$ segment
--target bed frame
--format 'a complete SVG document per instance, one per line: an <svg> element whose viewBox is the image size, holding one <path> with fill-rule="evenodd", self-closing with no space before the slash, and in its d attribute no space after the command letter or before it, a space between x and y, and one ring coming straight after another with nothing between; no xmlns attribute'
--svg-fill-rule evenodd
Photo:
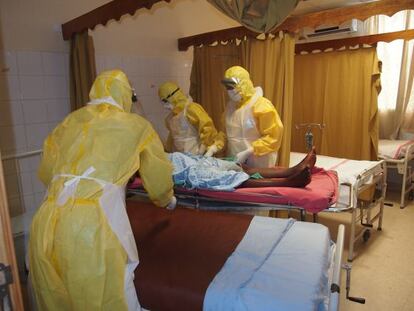
<svg viewBox="0 0 414 311"><path fill-rule="evenodd" d="M410 164L410 163L414 158L414 142L407 147L405 152L403 158L399 159L395 159L385 158L379 157L387 163L387 168L392 169L397 169L398 174L402 175L401 195L400 202L400 208L404 209L406 205L406 200L407 193L410 200L414 199L414 173Z"/></svg>
<svg viewBox="0 0 414 311"><path fill-rule="evenodd" d="M385 161L380 161L378 165L368 170L363 173L358 175L357 180L354 186L349 183L342 183L341 185L349 188L349 201L347 205L339 203L335 206L324 211L331 212L351 212L351 226L348 257L348 261L352 262L354 258L354 248L355 242L362 238L365 243L369 240L374 223L377 221L377 230L381 232L382 228L383 213L387 186L386 182L387 174L387 168ZM375 207L379 207L377 213L373 215L372 212ZM363 227L359 230L356 229L359 223ZM317 219L317 214L313 217Z"/></svg>
<svg viewBox="0 0 414 311"><path fill-rule="evenodd" d="M329 299L327 307L327 310L332 311L338 311L340 303L341 281L342 269L346 269L346 288L342 289L342 293L346 292L346 299L356 302L361 303L365 303L365 299L356 297L349 297L350 287L350 283L351 279L350 276L352 266L347 264L343 265L343 257L345 234L345 226L341 224L338 226L336 242L334 248L334 255L329 270L332 271L327 281L328 281L330 291L329 292ZM142 310L150 311L146 309Z"/></svg>
<svg viewBox="0 0 414 311"><path fill-rule="evenodd" d="M349 189L349 201L345 204L338 203L334 206L328 207L322 212L350 212L352 215L348 259L351 263L354 258L354 246L356 241L361 238L366 242L370 237L370 231L373 227L375 222L378 221L377 229L382 231L382 224L384 203L386 191L386 165L384 161L379 161L380 168L376 166L359 175L355 185L347 184L341 184ZM253 213L259 211L287 211L289 218L291 210L299 212L301 221L306 221L307 211L301 207L290 205L285 205L265 203L256 203L241 201L218 199L202 196L196 193L192 194L184 192L174 192L180 206L203 210L225 211L232 212L244 212ZM127 196L137 195L148 199L148 196L144 189L139 188L137 189L127 189ZM373 199L369 198L368 201L361 199L361 194L365 191L370 191L374 192ZM374 215L372 215L372 209L379 206L379 211ZM318 214L312 214L314 223L318 221ZM357 232L357 226L360 222L363 228Z"/></svg>

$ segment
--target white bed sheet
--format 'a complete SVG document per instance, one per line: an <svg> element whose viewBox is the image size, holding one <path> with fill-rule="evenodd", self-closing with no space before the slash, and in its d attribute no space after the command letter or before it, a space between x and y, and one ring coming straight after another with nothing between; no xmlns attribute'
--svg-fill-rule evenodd
<svg viewBox="0 0 414 311"><path fill-rule="evenodd" d="M336 205L340 207L344 205L348 205L350 200L350 190L348 186L340 185L344 183L348 183L355 187L358 176L375 167L374 173L380 173L381 171L380 161L349 160L349 159L330 157L329 156L317 155L317 160L315 166L323 168L326 170L332 170L337 171L339 187L339 197ZM303 153L291 152L290 157L290 166L295 166L307 155ZM363 183L370 183L372 178L372 174L369 179L363 180Z"/></svg>
<svg viewBox="0 0 414 311"><path fill-rule="evenodd" d="M245 236L234 252L228 259L222 269L216 276L207 290L203 307L203 311L239 310L237 311L258 310L280 311L313 310L323 311L327 309L327 300L330 294L329 282L333 255L333 250L328 228L322 225L313 223L300 222L289 219L280 219L265 217L254 217Z"/></svg>
<svg viewBox="0 0 414 311"><path fill-rule="evenodd" d="M414 144L414 140L379 140L378 149L378 155L380 158L387 159L402 159L404 156L408 147L412 144Z"/></svg>

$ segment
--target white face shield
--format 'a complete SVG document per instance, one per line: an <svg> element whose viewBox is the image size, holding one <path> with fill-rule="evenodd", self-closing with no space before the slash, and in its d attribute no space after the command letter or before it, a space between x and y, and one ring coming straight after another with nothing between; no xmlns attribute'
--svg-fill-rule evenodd
<svg viewBox="0 0 414 311"><path fill-rule="evenodd" d="M242 99L242 97L236 89L230 89L232 90L227 90L228 95L230 99L234 102L240 102Z"/></svg>
<svg viewBox="0 0 414 311"><path fill-rule="evenodd" d="M173 107L173 106L170 102L162 100L161 103L162 104L164 109L168 111L172 111Z"/></svg>

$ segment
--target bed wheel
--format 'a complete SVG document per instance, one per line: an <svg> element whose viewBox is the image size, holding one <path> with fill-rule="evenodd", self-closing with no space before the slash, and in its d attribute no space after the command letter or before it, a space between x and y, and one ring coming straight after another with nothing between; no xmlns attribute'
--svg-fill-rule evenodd
<svg viewBox="0 0 414 311"><path fill-rule="evenodd" d="M368 230L365 230L362 237L364 242L367 242L369 239L371 235L371 234L370 230L366 229Z"/></svg>

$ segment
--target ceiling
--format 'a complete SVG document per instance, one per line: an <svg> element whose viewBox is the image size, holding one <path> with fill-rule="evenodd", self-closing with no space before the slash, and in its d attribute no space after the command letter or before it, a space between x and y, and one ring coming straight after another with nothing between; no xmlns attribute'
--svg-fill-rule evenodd
<svg viewBox="0 0 414 311"><path fill-rule="evenodd" d="M369 2L374 2L378 0L302 0L294 11L292 15L299 15L307 13L325 10L334 8L347 6L356 5Z"/></svg>

